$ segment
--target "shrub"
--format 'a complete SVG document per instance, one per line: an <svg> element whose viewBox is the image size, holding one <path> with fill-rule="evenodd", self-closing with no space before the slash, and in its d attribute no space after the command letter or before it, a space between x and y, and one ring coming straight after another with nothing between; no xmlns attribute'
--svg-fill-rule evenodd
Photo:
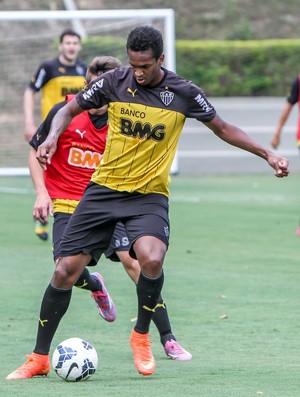
<svg viewBox="0 0 300 397"><path fill-rule="evenodd" d="M292 81L299 72L299 58L300 40L262 40L260 41L176 41L177 73L186 79L194 81L197 85L201 86L206 93L211 96L282 96L286 94Z"/></svg>

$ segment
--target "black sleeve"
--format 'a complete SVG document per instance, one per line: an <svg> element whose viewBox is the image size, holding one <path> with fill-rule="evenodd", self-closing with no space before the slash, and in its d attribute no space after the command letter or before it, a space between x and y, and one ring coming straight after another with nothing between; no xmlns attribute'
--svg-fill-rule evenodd
<svg viewBox="0 0 300 397"><path fill-rule="evenodd" d="M30 145L36 150L46 139L49 133L50 128L51 126L52 120L60 108L61 108L66 105L67 101L63 101L53 106L51 110L49 112L46 118L41 124L32 138L29 142Z"/></svg>
<svg viewBox="0 0 300 397"><path fill-rule="evenodd" d="M297 77L293 82L292 84L291 91L288 97L287 98L288 103L289 103L292 105L296 104L299 100L299 78Z"/></svg>
<svg viewBox="0 0 300 397"><path fill-rule="evenodd" d="M89 83L85 88L76 95L76 99L79 106L84 110L95 109L99 108L109 103L110 94L111 92L111 88L113 84L112 79L112 71L108 71L94 80Z"/></svg>
<svg viewBox="0 0 300 397"><path fill-rule="evenodd" d="M33 75L29 84L29 89L30 87L32 91L37 92L44 86L49 79L47 76L48 71L47 70L47 64L45 63L41 63L43 64L40 64L34 75Z"/></svg>

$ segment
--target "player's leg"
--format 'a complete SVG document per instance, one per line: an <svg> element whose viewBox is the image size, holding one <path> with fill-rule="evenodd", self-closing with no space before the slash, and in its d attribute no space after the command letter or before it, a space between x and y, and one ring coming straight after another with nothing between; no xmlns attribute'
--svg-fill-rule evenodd
<svg viewBox="0 0 300 397"><path fill-rule="evenodd" d="M162 268L163 260L166 249L166 245L162 241L155 237L151 236L143 236L136 241L134 245L135 252L141 267L141 272L137 284L138 312L136 324L132 332L130 340L131 345L134 355L134 362L138 372L144 375L151 375L155 370L155 361L151 350L150 343L149 328L152 317L156 309L164 280L164 276Z"/></svg>
<svg viewBox="0 0 300 397"><path fill-rule="evenodd" d="M140 333L147 333L149 328L150 321L159 297L163 281L162 263L166 250L166 244L169 239L164 236L159 238L154 235L160 236L168 227L168 222L162 218L155 215L151 215L134 217L126 221L129 229L135 238L134 246L135 256L139 255L143 262L140 266L144 266L144 271L139 271L139 261L135 260L129 256L128 252L131 246L128 235L122 222L118 222L115 228L113 236L109 247L105 252L106 257L118 261L119 259L116 253L123 256L125 268L137 286L138 296L146 295L142 299L144 306L148 306L150 310L139 308L140 312L146 312L137 317L143 318L145 314L144 325L140 324L144 321L138 322L136 326ZM149 293L149 288L153 289L153 293L147 295L147 290ZM145 227L148 227L149 232L147 232ZM160 291L156 297L157 291ZM155 228L159 229L158 233ZM110 247L115 246L115 248Z"/></svg>
<svg viewBox="0 0 300 397"><path fill-rule="evenodd" d="M85 267L89 265L95 265L98 261L101 255L111 238L114 226L114 224L103 227L103 219L98 210L98 203L93 201L94 207L86 203L90 199L85 194L68 223L60 242L56 264L56 268L52 278L51 283L47 290L42 303L40 320L49 320L44 324L40 323L39 327L35 353L42 351L46 353L58 325L67 308L70 301L72 288L78 279ZM65 304L60 308L62 299ZM55 315L58 310L58 316ZM102 232L105 228L105 233Z"/></svg>
<svg viewBox="0 0 300 397"><path fill-rule="evenodd" d="M140 276L140 265L137 259L132 258L129 254L130 244L128 235L124 225L122 222L118 222L116 225L113 236L111 240L108 248L105 252L105 256L109 259L117 262L121 261L125 270L136 286ZM156 324L158 329L160 333L161 339L164 338L164 342L168 341L167 340L167 335L169 336L169 340L175 339L171 331L170 323L168 318L167 309L161 310L162 307L166 307L163 302L161 295L160 295L157 303L158 305L156 310L153 314L153 319ZM157 316L157 321L154 320Z"/></svg>
<svg viewBox="0 0 300 397"><path fill-rule="evenodd" d="M164 280L164 276L162 267L166 249L165 243L156 237L152 236L142 236L133 245L141 270L137 284L138 306L138 316L135 330L143 335L149 331L150 322L157 306L163 285Z"/></svg>
<svg viewBox="0 0 300 397"><path fill-rule="evenodd" d="M51 281L44 294L41 305L36 342L36 344L32 354L28 356L28 360L19 368L7 376L6 379L10 380L31 378L38 375L47 375L50 370L50 360L49 353L51 343L57 328L61 320L68 308L71 299L72 287L77 279L82 270L90 261L91 257L88 255L79 254L79 255L71 257L60 258L57 262L56 268Z"/></svg>
<svg viewBox="0 0 300 397"><path fill-rule="evenodd" d="M111 322L116 319L116 308L105 286L103 277L99 272L90 273L86 267L85 267L80 275L78 279L75 283L75 286L82 289L91 291L91 296L95 302L99 315L107 321ZM68 213L58 212L54 212L53 235L53 252L54 260L57 260L58 256L59 245L62 237L69 221L72 215Z"/></svg>
<svg viewBox="0 0 300 397"><path fill-rule="evenodd" d="M137 293L138 305L137 322L131 335L130 341L134 356L134 362L138 372L144 375L151 375L155 369L155 361L151 351L149 335L149 328L151 320L157 306L164 280L164 276L162 268L165 254L167 249L169 237L168 202L167 198L160 195L141 195L137 200L138 215L125 220L125 226L132 245L129 251L131 256L137 259L140 265L141 269L136 289Z"/></svg>
<svg viewBox="0 0 300 397"><path fill-rule="evenodd" d="M114 224L108 225L104 229L102 223L104 222L99 213L98 208L92 208L88 205L88 211L85 211L85 200L81 199L82 211L81 210L75 218L75 212L69 222L61 241L59 254L60 256L56 264L56 268L50 284L46 290L42 302L40 312L40 318L35 348L28 361L15 371L6 377L6 379L19 379L30 378L36 375L46 375L50 370L49 352L51 343L57 328L63 316L67 310L70 302L73 286L78 279L86 265L95 265L110 241L114 228Z"/></svg>
<svg viewBox="0 0 300 397"><path fill-rule="evenodd" d="M177 341L172 331L168 313L166 304L161 295L160 294L157 304L157 306L154 313L153 312L152 320L156 326L160 335L160 339L166 355L174 360L184 361L191 360L192 356L189 352L184 349ZM119 258L122 263L125 270L134 283L137 284L140 273L140 266L137 260L130 257L128 249L126 252L122 249L115 251Z"/></svg>

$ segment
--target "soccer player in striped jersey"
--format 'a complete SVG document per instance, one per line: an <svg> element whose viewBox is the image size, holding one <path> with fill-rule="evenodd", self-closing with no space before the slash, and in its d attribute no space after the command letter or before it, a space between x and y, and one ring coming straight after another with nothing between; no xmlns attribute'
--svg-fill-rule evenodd
<svg viewBox="0 0 300 397"><path fill-rule="evenodd" d="M29 157L29 165L36 192L36 200L34 206L34 216L42 222L48 222L48 214L54 215L53 232L53 252L54 260L58 260L59 244L67 224L77 205L95 169L100 163L105 147L108 128L106 106L100 109L93 109L84 112L74 118L59 140L57 150L52 159L52 163L43 171L36 159L36 150L47 138L53 117L62 107L72 99L75 95L67 95L66 100L55 105L50 111L44 122L40 126L29 143L32 147ZM74 285L80 288L91 291L100 315L107 321L114 321L116 314L115 306L104 285L103 277L97 272L91 273L85 268ZM120 221L116 226L109 248L105 251L105 256L115 262L121 262L126 271L135 284L137 284L140 272L140 266L137 260L129 255L130 242L124 226ZM182 361L191 360L192 355L178 343L172 331L165 302L160 295L158 307L152 318L160 334L160 338L166 355L174 360ZM37 347L26 363L11 374L7 379L22 379L45 374L49 372L48 355L35 353L41 347ZM88 69L86 79L88 83L100 75L121 65L120 61L110 56L101 56L94 59Z"/></svg>
<svg viewBox="0 0 300 397"><path fill-rule="evenodd" d="M56 149L58 138L75 116L86 110L108 105L109 131L104 155L67 226L59 248L57 265L42 302L40 315L44 325L39 324L38 339L47 339L43 346L49 352L52 339L61 319L67 310L71 296L72 288L85 266L95 263L106 249L118 221L124 222L131 246L129 251L131 256L137 259L142 268L137 285L137 320L130 337L130 344L133 351L134 365L139 373L145 376L154 374L156 365L150 344L149 328L152 317L157 308L164 281L163 264L168 247L170 234L168 208L169 186L169 172L186 117L194 118L201 122L220 138L226 142L261 157L275 170L275 176L281 178L287 176L289 172L287 159L276 155L253 140L241 129L223 120L200 88L163 67L163 41L161 32L150 26L138 26L129 33L126 46L130 66L116 69L101 76L91 83L54 116L48 138L38 149L37 158L44 169L50 163Z"/></svg>

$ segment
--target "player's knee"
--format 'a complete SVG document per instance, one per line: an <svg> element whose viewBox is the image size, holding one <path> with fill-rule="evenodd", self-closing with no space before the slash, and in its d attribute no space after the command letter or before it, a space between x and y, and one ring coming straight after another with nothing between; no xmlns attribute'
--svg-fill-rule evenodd
<svg viewBox="0 0 300 397"><path fill-rule="evenodd" d="M143 236L135 242L133 247L136 254L141 267L142 273L150 277L157 277L161 272L162 267L164 258L166 251L166 245L162 241L155 237L151 236Z"/></svg>
<svg viewBox="0 0 300 397"><path fill-rule="evenodd" d="M140 264L142 273L149 276L150 277L156 277L159 273L160 275L163 264L163 257L162 255L158 253L152 252L153 253L148 253L148 255L144 256Z"/></svg>
<svg viewBox="0 0 300 397"><path fill-rule="evenodd" d="M61 284L70 286L71 287L77 279L76 274L76 270L77 270L73 263L66 257L62 258L58 258L56 262L56 268L54 272L53 279L55 283L56 284L61 285Z"/></svg>

